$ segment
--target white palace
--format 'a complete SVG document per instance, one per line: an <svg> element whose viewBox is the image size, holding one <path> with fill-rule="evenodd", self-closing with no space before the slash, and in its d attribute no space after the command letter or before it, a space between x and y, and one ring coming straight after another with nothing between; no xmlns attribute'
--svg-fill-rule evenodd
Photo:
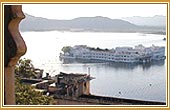
<svg viewBox="0 0 170 110"><path fill-rule="evenodd" d="M89 47L85 45L76 45L73 47L68 47L70 46L64 47L63 46L62 53L60 53L60 58L63 59L75 59L90 60L94 60L108 62L122 62L133 63L140 62L144 63L149 62L156 60L164 60L165 58L165 47L160 46L162 47L152 45L151 47L145 47L142 45L138 45L133 48L131 47L117 47L114 49L105 49L95 48Z"/></svg>

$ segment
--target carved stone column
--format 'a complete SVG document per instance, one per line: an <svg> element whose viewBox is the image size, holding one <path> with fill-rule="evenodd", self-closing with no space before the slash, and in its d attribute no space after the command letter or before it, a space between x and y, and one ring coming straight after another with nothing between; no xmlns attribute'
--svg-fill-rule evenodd
<svg viewBox="0 0 170 110"><path fill-rule="evenodd" d="M5 90L4 96L5 100L4 98L5 105L14 105L15 103L15 83L14 72L15 66L20 57L26 53L26 46L24 41L19 31L19 24L21 20L25 18L25 17L22 11L22 6L20 5L5 5L4 8L4 92Z"/></svg>

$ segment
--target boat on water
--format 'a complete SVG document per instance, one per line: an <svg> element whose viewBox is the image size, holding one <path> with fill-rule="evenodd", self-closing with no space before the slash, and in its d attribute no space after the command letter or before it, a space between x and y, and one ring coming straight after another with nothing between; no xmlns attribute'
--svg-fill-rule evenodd
<svg viewBox="0 0 170 110"><path fill-rule="evenodd" d="M145 47L142 45L138 45L133 48L131 47L118 47L110 49L104 49L89 47L85 45L76 45L72 47L68 46L66 46L62 48L62 53L60 53L60 59L62 60L64 59L79 60L95 61L111 62L115 62L132 63L145 63L153 61L164 60L165 58L165 47L161 46L157 46L153 45L150 47Z"/></svg>

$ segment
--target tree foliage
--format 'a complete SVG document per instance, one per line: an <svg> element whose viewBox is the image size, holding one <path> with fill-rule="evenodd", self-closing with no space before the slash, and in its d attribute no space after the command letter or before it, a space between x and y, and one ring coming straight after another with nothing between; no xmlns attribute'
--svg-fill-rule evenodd
<svg viewBox="0 0 170 110"><path fill-rule="evenodd" d="M39 91L35 91L35 88L30 85L22 83L21 83L20 79L23 78L31 78L35 77L35 74L33 70L34 69L34 65L30 62L32 61L28 59L20 59L17 64L15 70L16 77L15 86L16 103L18 105L46 105L53 104L54 100L53 98L49 96L43 95L43 93Z"/></svg>
<svg viewBox="0 0 170 110"><path fill-rule="evenodd" d="M17 79L16 82L15 94L16 96L16 104L19 105L46 105L53 104L53 100L54 100L53 98L49 96L43 95L43 93L38 91L35 91L35 88L30 85L20 83L19 79Z"/></svg>
<svg viewBox="0 0 170 110"><path fill-rule="evenodd" d="M36 73L34 71L34 65L33 65L31 60L29 59L20 59L17 64L15 68L15 72L16 76L20 77L24 78L22 77L27 78L36 78Z"/></svg>
<svg viewBox="0 0 170 110"><path fill-rule="evenodd" d="M64 46L62 49L62 50L64 53L68 52L69 54L71 47L69 46Z"/></svg>

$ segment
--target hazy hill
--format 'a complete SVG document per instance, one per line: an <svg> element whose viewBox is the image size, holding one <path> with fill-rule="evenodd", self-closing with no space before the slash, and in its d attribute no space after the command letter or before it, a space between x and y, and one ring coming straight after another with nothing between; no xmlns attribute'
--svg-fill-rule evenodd
<svg viewBox="0 0 170 110"><path fill-rule="evenodd" d="M83 31L108 32L149 32L152 30L153 32L153 30L157 32L158 31L165 31L161 29L160 28L148 27L141 27L131 23L130 22L119 19L112 19L105 17L100 16L92 17L81 17L70 20L59 20L49 19L38 17L36 17L26 14L25 13L26 17L20 24L20 30L23 31L50 31L54 30L65 31Z"/></svg>
<svg viewBox="0 0 170 110"><path fill-rule="evenodd" d="M165 27L166 25L166 16L158 15L151 17L142 17L138 16L130 17L121 18L126 21L127 21L136 25L145 26L154 26Z"/></svg>

